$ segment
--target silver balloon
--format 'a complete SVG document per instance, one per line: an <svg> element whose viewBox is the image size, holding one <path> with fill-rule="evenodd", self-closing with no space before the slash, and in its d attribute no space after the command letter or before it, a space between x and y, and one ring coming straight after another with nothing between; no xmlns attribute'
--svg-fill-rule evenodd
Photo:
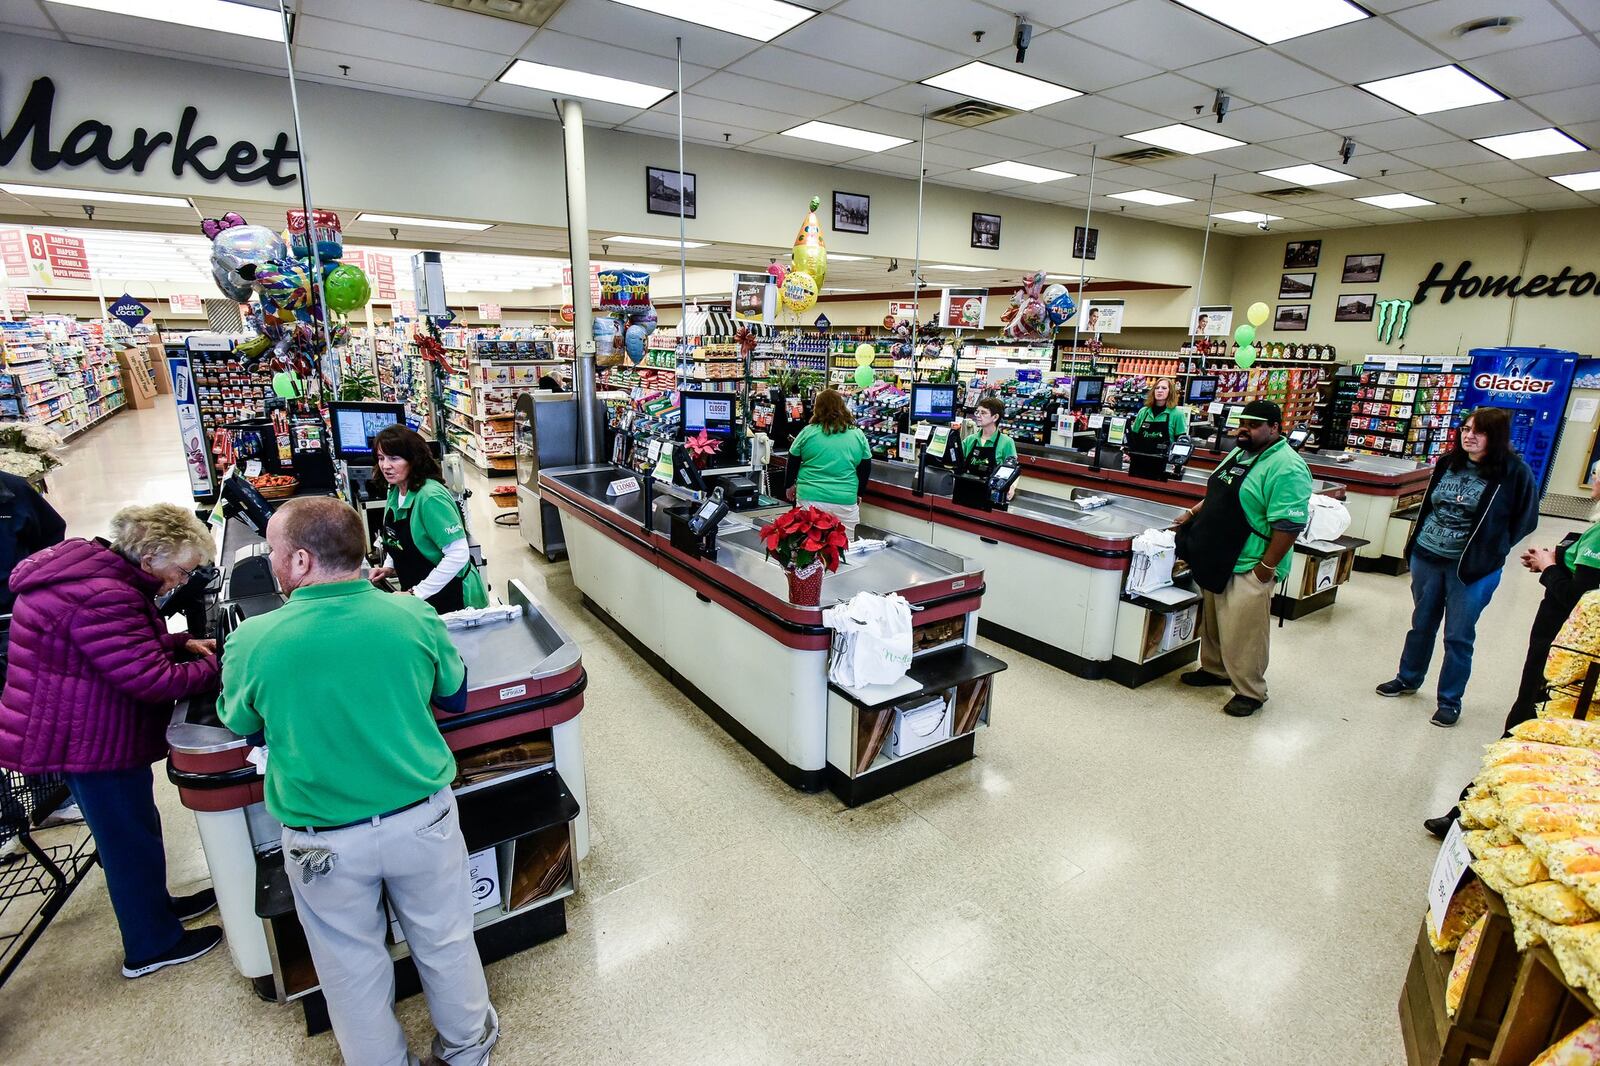
<svg viewBox="0 0 1600 1066"><path fill-rule="evenodd" d="M212 276L220 291L230 299L240 303L248 302L253 293L251 285L219 263L212 262Z"/></svg>
<svg viewBox="0 0 1600 1066"><path fill-rule="evenodd" d="M241 282L247 283L253 279L256 267L268 261L287 257L287 246L279 234L264 226L247 225L232 227L219 233L213 242L212 262L238 277Z"/></svg>

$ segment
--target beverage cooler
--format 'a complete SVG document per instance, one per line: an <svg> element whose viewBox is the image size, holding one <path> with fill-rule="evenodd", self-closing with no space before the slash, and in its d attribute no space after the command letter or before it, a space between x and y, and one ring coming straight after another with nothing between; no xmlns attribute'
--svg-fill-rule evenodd
<svg viewBox="0 0 1600 1066"><path fill-rule="evenodd" d="M1471 349L1471 372L1462 389L1457 423L1478 406L1490 406L1508 409L1512 415L1512 445L1530 465L1541 494L1545 491L1560 440L1578 357L1576 352L1547 348L1500 347Z"/></svg>

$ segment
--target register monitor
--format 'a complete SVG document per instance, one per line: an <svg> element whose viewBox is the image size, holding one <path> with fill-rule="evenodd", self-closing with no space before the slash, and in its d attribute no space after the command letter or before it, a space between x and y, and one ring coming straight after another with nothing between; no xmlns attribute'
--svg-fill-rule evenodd
<svg viewBox="0 0 1600 1066"><path fill-rule="evenodd" d="M1219 379L1215 376L1197 376L1189 380L1187 387L1185 402L1190 405L1207 405L1215 400L1217 395Z"/></svg>
<svg viewBox="0 0 1600 1066"><path fill-rule="evenodd" d="M329 404L329 419L332 429L333 458L357 466L373 466L377 461L372 439L382 430L392 425L405 424L405 406L397 403L357 402L336 401Z"/></svg>
<svg viewBox="0 0 1600 1066"><path fill-rule="evenodd" d="M1073 409L1098 409L1103 406L1103 399L1105 380L1104 376L1086 376L1073 379L1072 405Z"/></svg>
<svg viewBox="0 0 1600 1066"><path fill-rule="evenodd" d="M956 385L950 384L914 383L912 387L910 417L912 422L925 422L937 425L947 425L954 421L955 413Z"/></svg>
<svg viewBox="0 0 1600 1066"><path fill-rule="evenodd" d="M731 466L738 462L734 449L734 435L737 397L730 392L686 391L679 393L681 414L678 430L678 441L703 433L718 442L718 452L703 464L707 470Z"/></svg>
<svg viewBox="0 0 1600 1066"><path fill-rule="evenodd" d="M220 492L222 498L228 506L226 511L232 516L240 517L258 536L265 536L268 523L273 513L271 505L247 479L235 468L234 472L222 480Z"/></svg>

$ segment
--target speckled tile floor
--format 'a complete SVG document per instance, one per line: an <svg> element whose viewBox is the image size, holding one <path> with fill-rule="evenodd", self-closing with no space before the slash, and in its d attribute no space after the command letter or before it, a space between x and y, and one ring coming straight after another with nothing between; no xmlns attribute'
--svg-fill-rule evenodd
<svg viewBox="0 0 1600 1066"><path fill-rule="evenodd" d="M1406 580L1358 573L1334 608L1274 630L1270 704L1252 720L1223 717L1217 690L1185 690L1171 677L1132 691L1077 679L1004 647L988 648L1012 664L997 686L993 729L980 736L977 760L858 810L786 788L582 609L566 568L537 560L513 530L491 527L489 500L479 494L473 507L494 584L521 577L581 643L590 678L584 721L593 842L564 937L488 969L505 1036L495 1061L510 1063L780 1063L1325 1064L1387 1066L1404 1061L1395 1010L1435 849L1418 822L1445 807L1473 770L1479 747L1500 732L1540 590L1532 576L1511 572L1480 623L1476 670L1457 729L1431 727L1429 695L1384 701L1371 688L1391 676L1410 611ZM305 1038L297 1012L259 1002L222 953L133 983L122 980L114 921L98 871L89 877L0 996L0 1062L337 1063L332 1037ZM96 535L123 502L189 499L170 401L119 416L73 445L51 491L75 535ZM207 878L191 817L161 784L172 887L189 891ZM432 1035L420 997L400 1007L416 1049ZM1534 539L1551 544L1575 524L1547 518Z"/></svg>

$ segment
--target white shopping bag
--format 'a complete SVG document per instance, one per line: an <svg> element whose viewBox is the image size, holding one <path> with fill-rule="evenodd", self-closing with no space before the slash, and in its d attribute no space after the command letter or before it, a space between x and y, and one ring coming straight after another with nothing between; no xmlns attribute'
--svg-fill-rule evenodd
<svg viewBox="0 0 1600 1066"><path fill-rule="evenodd" d="M1172 574L1176 557L1174 532L1168 530L1147 529L1132 540L1133 555L1130 565L1126 591L1132 594L1148 593L1173 585Z"/></svg>
<svg viewBox="0 0 1600 1066"><path fill-rule="evenodd" d="M1314 494L1308 500L1308 520L1298 539L1303 542L1336 540L1347 531L1351 523L1351 516L1343 503L1328 496Z"/></svg>
<svg viewBox="0 0 1600 1066"><path fill-rule="evenodd" d="M862 591L848 601L823 611L823 623L834 631L829 680L847 688L892 683L903 677L912 662L912 630L910 604L898 594L884 596Z"/></svg>

